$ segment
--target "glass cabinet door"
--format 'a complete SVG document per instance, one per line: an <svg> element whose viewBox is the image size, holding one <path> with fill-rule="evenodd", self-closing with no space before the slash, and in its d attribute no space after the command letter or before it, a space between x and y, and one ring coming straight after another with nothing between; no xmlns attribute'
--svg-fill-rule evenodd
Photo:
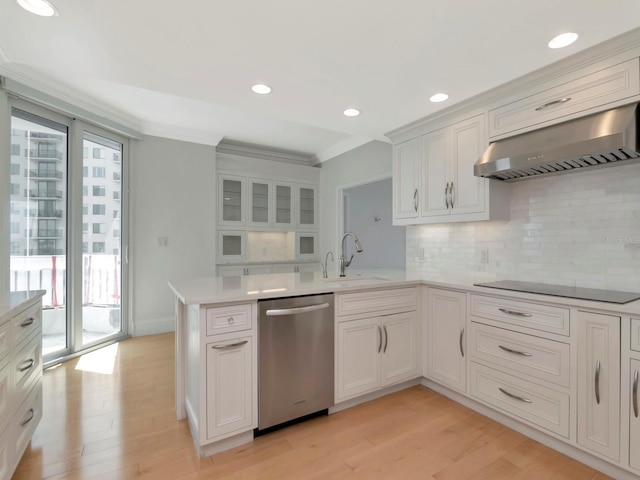
<svg viewBox="0 0 640 480"><path fill-rule="evenodd" d="M227 261L244 261L245 257L245 248L246 234L242 231L219 231L219 254L218 256L220 260Z"/></svg>
<svg viewBox="0 0 640 480"><path fill-rule="evenodd" d="M274 219L274 223L278 226L291 226L293 223L293 194L294 190L292 184L278 183L275 184Z"/></svg>
<svg viewBox="0 0 640 480"><path fill-rule="evenodd" d="M316 227L317 192L317 187L310 185L302 185L298 187L298 225L304 227Z"/></svg>
<svg viewBox="0 0 640 480"><path fill-rule="evenodd" d="M296 233L296 258L316 258L317 242L317 235L314 233Z"/></svg>
<svg viewBox="0 0 640 480"><path fill-rule="evenodd" d="M268 181L250 180L250 223L254 225L260 225L267 226L271 221L270 207L271 187Z"/></svg>
<svg viewBox="0 0 640 480"><path fill-rule="evenodd" d="M220 224L227 225L238 225L244 223L243 207L244 178L240 177L226 176L220 176L219 189L221 197L219 204L220 206Z"/></svg>

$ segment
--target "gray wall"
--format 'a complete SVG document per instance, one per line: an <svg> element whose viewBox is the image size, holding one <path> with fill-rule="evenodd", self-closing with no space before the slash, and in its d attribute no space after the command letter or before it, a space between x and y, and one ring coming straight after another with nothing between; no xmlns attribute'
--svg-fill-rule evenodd
<svg viewBox="0 0 640 480"><path fill-rule="evenodd" d="M174 330L174 298L167 281L215 275L215 257L216 191L215 172L216 164L215 147L149 136L145 136L140 142L132 141L131 156L131 235L132 253L130 257L131 265L133 334L138 335ZM167 237L167 246L159 246L158 237Z"/></svg>
<svg viewBox="0 0 640 480"><path fill-rule="evenodd" d="M327 251L332 250L337 261L340 250L340 238L342 230L342 214L339 200L342 190L392 177L392 148L391 144L378 141L373 141L322 163L320 177L320 226L319 237L320 253L323 260ZM337 272L337 263L329 265L328 271Z"/></svg>
<svg viewBox="0 0 640 480"><path fill-rule="evenodd" d="M352 231L357 234L363 246L363 253L356 253L354 243L349 237L345 243L349 254L355 253L352 263L349 269L374 268L405 268L405 226L392 226L392 182L391 178L363 185L345 190L345 231Z"/></svg>

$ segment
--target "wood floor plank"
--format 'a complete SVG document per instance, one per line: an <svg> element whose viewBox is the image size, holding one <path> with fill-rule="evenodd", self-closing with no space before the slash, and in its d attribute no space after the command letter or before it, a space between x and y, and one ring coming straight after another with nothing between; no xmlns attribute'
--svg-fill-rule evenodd
<svg viewBox="0 0 640 480"><path fill-rule="evenodd" d="M79 358L45 371L43 382L44 415L14 476L14 480L119 480L123 479L166 480L294 480L306 479L357 480L418 479L422 480L579 479L603 480L607 477L426 388L418 386L327 416L321 417L262 436L249 443L207 458L197 457L187 422L175 419L174 335L170 333L130 339L119 343L111 375L78 370Z"/></svg>

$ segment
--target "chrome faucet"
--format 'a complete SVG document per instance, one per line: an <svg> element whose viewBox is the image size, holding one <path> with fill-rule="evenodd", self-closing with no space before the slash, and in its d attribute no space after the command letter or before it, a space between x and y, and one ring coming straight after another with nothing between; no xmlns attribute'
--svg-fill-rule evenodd
<svg viewBox="0 0 640 480"><path fill-rule="evenodd" d="M361 253L363 250L362 246L356 234L352 232L348 232L343 235L342 240L341 246L340 269L340 277L345 277L345 271L347 267L349 267L354 256L353 253L347 261L345 258L345 240L347 236L352 236L354 240L356 247L356 252Z"/></svg>
<svg viewBox="0 0 640 480"><path fill-rule="evenodd" d="M325 260L323 264L323 278L328 278L327 268L328 262L328 258L330 254L331 256L332 262L334 262L334 257L332 252L330 251L328 251L325 257Z"/></svg>

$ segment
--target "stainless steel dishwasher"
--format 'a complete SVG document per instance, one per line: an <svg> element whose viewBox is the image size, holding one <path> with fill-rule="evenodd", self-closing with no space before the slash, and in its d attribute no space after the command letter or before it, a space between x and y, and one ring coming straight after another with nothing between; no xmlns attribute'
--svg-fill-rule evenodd
<svg viewBox="0 0 640 480"><path fill-rule="evenodd" d="M334 402L334 307L333 294L316 295L259 301L259 333L258 362L259 384L258 433L277 425L328 409Z"/></svg>

